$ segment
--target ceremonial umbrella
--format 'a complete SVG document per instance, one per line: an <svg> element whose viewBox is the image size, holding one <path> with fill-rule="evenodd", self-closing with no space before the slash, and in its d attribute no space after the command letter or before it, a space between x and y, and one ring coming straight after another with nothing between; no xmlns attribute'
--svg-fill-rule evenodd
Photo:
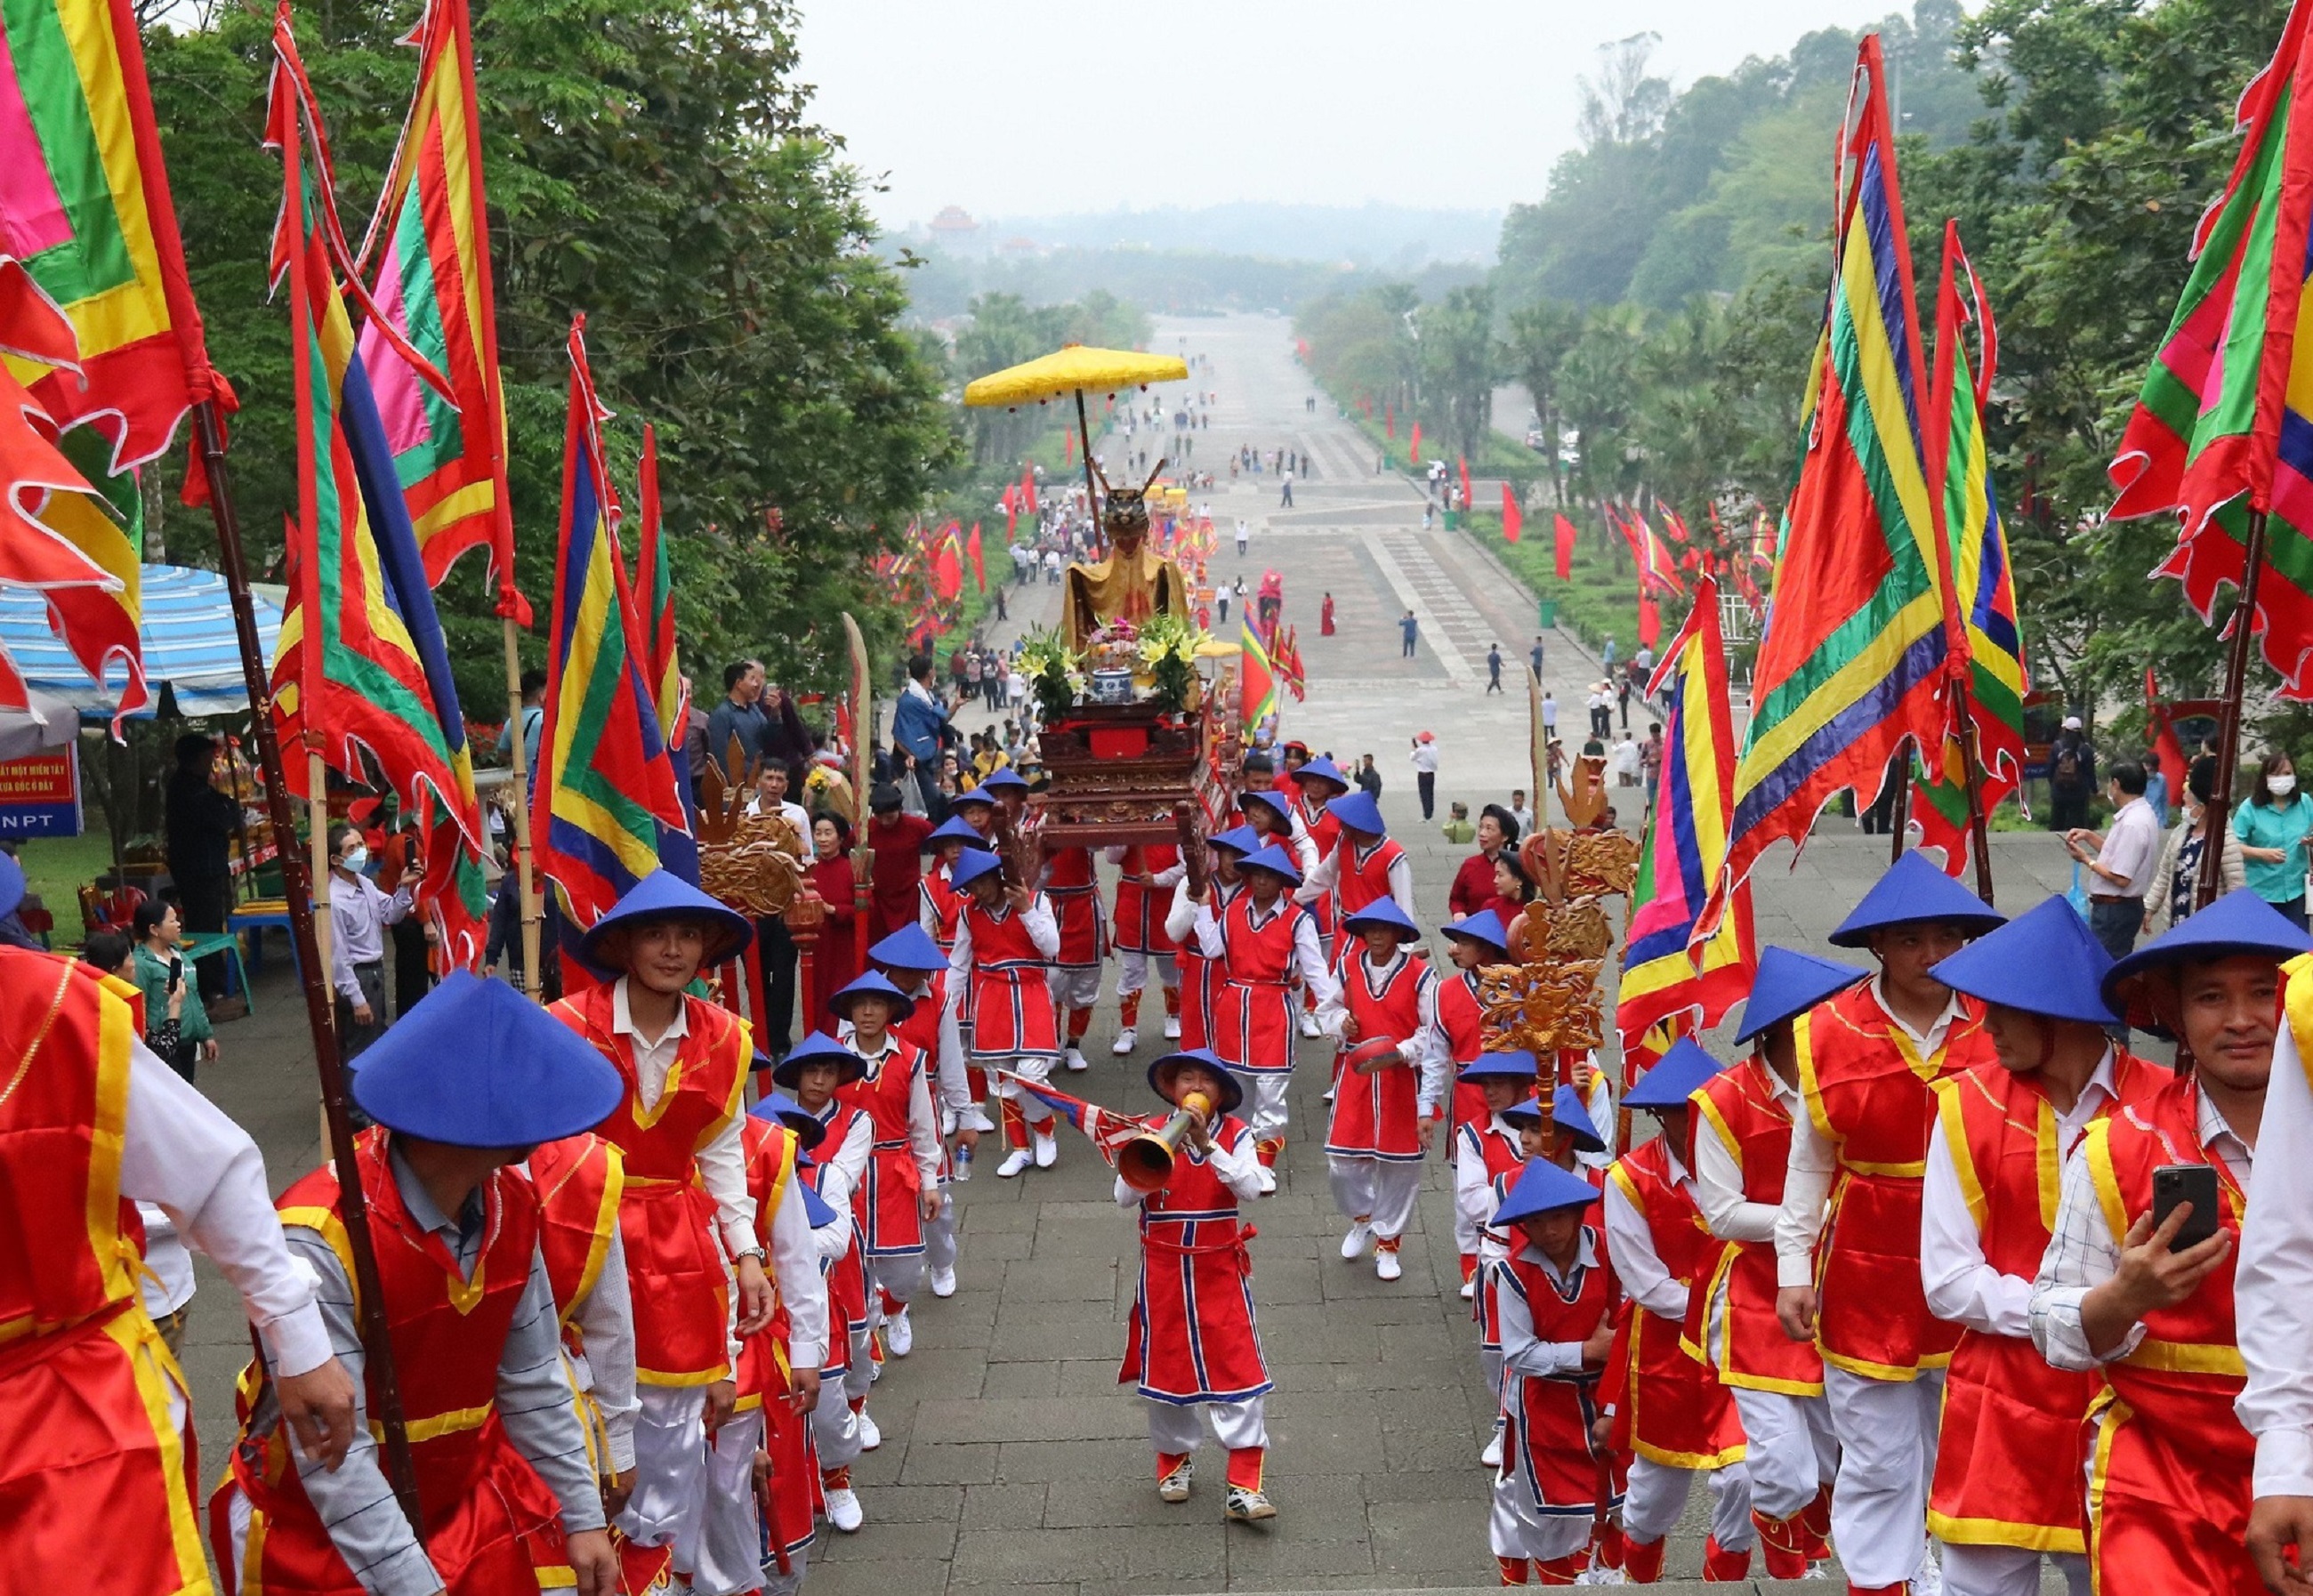
<svg viewBox="0 0 2313 1596"><path fill-rule="evenodd" d="M1187 380L1186 362L1177 357L1069 344L1055 353L975 379L964 389L964 403L976 407L1002 406L1014 409L1029 402L1042 403L1071 393L1075 395L1088 491L1097 505L1084 393L1145 386L1152 383Z"/></svg>

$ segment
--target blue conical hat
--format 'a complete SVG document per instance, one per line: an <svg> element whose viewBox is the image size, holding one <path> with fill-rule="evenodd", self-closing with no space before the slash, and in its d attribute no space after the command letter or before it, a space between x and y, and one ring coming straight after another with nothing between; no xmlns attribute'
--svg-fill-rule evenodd
<svg viewBox="0 0 2313 1596"><path fill-rule="evenodd" d="M602 946L608 939L647 924L676 920L699 922L707 930L707 944L701 967L721 964L743 953L753 938L753 926L748 919L666 869L660 868L640 880L578 939L578 957L597 970L613 974L624 972L602 960Z"/></svg>
<svg viewBox="0 0 2313 1596"><path fill-rule="evenodd" d="M1407 939L1420 938L1420 928L1392 898L1385 895L1375 900L1359 910L1343 916L1341 922L1343 928L1352 931L1359 931L1369 926L1385 925L1396 929Z"/></svg>
<svg viewBox="0 0 2313 1596"><path fill-rule="evenodd" d="M1552 1116L1556 1128L1568 1132L1579 1151L1603 1152L1606 1145L1605 1138L1590 1119L1587 1107L1571 1087L1562 1085L1554 1089Z"/></svg>
<svg viewBox="0 0 2313 1596"><path fill-rule="evenodd" d="M1386 835L1386 827L1376 800L1368 793L1359 791L1343 794L1328 801L1326 808L1342 825L1362 833Z"/></svg>
<svg viewBox="0 0 2313 1596"><path fill-rule="evenodd" d="M1682 1036L1623 1097L1623 1107L1631 1109L1672 1109L1685 1107L1693 1091L1719 1071L1723 1065L1691 1039Z"/></svg>
<svg viewBox="0 0 2313 1596"><path fill-rule="evenodd" d="M2246 886L2225 895L2110 967L2103 978L2102 994L2117 1008L2124 1008L2130 1025L2165 1029L2145 1000L2143 976L2186 964L2202 964L2238 956L2263 957L2282 964L2313 949L2313 938Z"/></svg>
<svg viewBox="0 0 2313 1596"><path fill-rule="evenodd" d="M1747 1043L1775 1024L1792 1018L1866 977L1867 971L1776 946L1764 948L1744 1011L1741 1031L1734 1040Z"/></svg>
<svg viewBox="0 0 2313 1596"><path fill-rule="evenodd" d="M785 1056L772 1071L772 1080L780 1087L794 1089L804 1064L816 1060L834 1063L843 1071L841 1085L862 1079L866 1071L864 1062L849 1047L822 1031L813 1031Z"/></svg>
<svg viewBox="0 0 2313 1596"><path fill-rule="evenodd" d="M1442 933L1449 938L1475 940L1499 949L1508 950L1507 931L1496 913L1489 908L1440 928Z"/></svg>
<svg viewBox="0 0 2313 1596"><path fill-rule="evenodd" d="M618 1071L576 1033L506 983L455 969L363 1052L353 1072L353 1098L371 1119L394 1131L433 1142L474 1148L524 1148L567 1137L601 1124L618 1107L624 1090Z"/></svg>
<svg viewBox="0 0 2313 1596"><path fill-rule="evenodd" d="M2066 898L2052 897L1934 966L1930 974L1948 986L1981 1001L2052 1018L2108 1026L2118 1018L2101 993L2101 983L2114 963Z"/></svg>
<svg viewBox="0 0 2313 1596"><path fill-rule="evenodd" d="M901 926L871 946L867 952L870 962L908 971L935 971L947 967L949 956L940 950L936 940L916 922Z"/></svg>
<svg viewBox="0 0 2313 1596"><path fill-rule="evenodd" d="M895 1024L907 1018L914 1010L916 1001L882 974L870 970L830 995L827 1007L831 1013L849 1018L851 1000L865 995L885 997L896 1006L891 1023Z"/></svg>
<svg viewBox="0 0 2313 1596"><path fill-rule="evenodd" d="M825 1124L785 1093L774 1091L761 1098L748 1110L755 1117L783 1125L796 1134L801 1150L807 1152L820 1145L828 1132Z"/></svg>
<svg viewBox="0 0 2313 1596"><path fill-rule="evenodd" d="M1600 1192L1579 1177L1562 1169L1546 1159L1530 1159L1492 1217L1490 1224L1498 1229L1542 1213L1570 1208L1583 1208L1599 1201Z"/></svg>
<svg viewBox="0 0 2313 1596"><path fill-rule="evenodd" d="M1272 843L1260 849L1240 860L1237 867L1240 872L1252 869L1266 870L1282 877L1290 883L1297 885L1302 881L1302 875L1294 859L1285 849Z"/></svg>
<svg viewBox="0 0 2313 1596"><path fill-rule="evenodd" d="M1851 948L1869 947L1870 931L1897 925L1923 922L1943 922L1962 926L1970 936L1983 934L2004 923L2006 919L1915 851L1901 855L1827 939L1834 946Z"/></svg>

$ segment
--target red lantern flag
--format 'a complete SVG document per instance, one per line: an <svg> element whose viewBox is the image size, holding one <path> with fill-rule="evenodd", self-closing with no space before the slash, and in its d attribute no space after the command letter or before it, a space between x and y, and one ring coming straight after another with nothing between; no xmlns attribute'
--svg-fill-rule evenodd
<svg viewBox="0 0 2313 1596"><path fill-rule="evenodd" d="M1520 541L1522 531L1522 509L1514 486L1506 481L1502 486L1502 519L1503 533L1506 542L1516 544Z"/></svg>
<svg viewBox="0 0 2313 1596"><path fill-rule="evenodd" d="M1417 419L1412 425L1409 450L1409 465L1417 465L1420 455L1421 426Z"/></svg>
<svg viewBox="0 0 2313 1596"><path fill-rule="evenodd" d="M972 563L977 589L984 593L986 589L982 552L981 524L974 522L966 543L966 550Z"/></svg>
<svg viewBox="0 0 2313 1596"><path fill-rule="evenodd" d="M1675 510L1666 509L1661 513L1670 536L1673 540L1683 544L1690 542L1689 528Z"/></svg>
<svg viewBox="0 0 2313 1596"><path fill-rule="evenodd" d="M1465 507L1472 503L1472 492L1470 473L1465 455L1457 456L1457 460L1463 504Z"/></svg>
<svg viewBox="0 0 2313 1596"><path fill-rule="evenodd" d="M1560 580L1570 580L1572 558L1577 537L1577 530L1570 519L1562 513L1557 513L1554 519L1555 550L1555 573Z"/></svg>
<svg viewBox="0 0 2313 1596"><path fill-rule="evenodd" d="M1032 516L1038 513L1039 507L1035 486L1033 468L1032 464L1025 464L1022 483L1022 496L1025 510Z"/></svg>
<svg viewBox="0 0 2313 1596"><path fill-rule="evenodd" d="M2148 720L2154 730L2154 747L2161 772L2166 781L2169 804L2182 806L2188 767L2169 712L2160 701L2154 672L2148 666L2143 679Z"/></svg>

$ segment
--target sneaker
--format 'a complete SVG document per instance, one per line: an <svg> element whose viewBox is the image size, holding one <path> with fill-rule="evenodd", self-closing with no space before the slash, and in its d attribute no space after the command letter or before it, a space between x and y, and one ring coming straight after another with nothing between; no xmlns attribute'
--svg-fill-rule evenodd
<svg viewBox="0 0 2313 1596"><path fill-rule="evenodd" d="M881 1445L880 1429L864 1406L857 1414L860 1451L864 1452L876 1451Z"/></svg>
<svg viewBox="0 0 2313 1596"><path fill-rule="evenodd" d="M1135 1028L1127 1027L1118 1032L1113 1045L1112 1053L1118 1056L1130 1054L1137 1045L1137 1032Z"/></svg>
<svg viewBox="0 0 2313 1596"><path fill-rule="evenodd" d="M1320 1035L1318 1025L1314 1012L1305 1010L1299 1018L1299 1030L1302 1036L1307 1039L1316 1039Z"/></svg>
<svg viewBox="0 0 2313 1596"><path fill-rule="evenodd" d="M1377 1278L1385 1282L1392 1282L1400 1279L1403 1273L1397 1248L1394 1246L1376 1246L1376 1270Z"/></svg>
<svg viewBox="0 0 2313 1596"><path fill-rule="evenodd" d="M954 1182L966 1182L970 1181L974 1154L972 1145L960 1143L953 1151L951 1157L950 1179Z"/></svg>
<svg viewBox="0 0 2313 1596"><path fill-rule="evenodd" d="M887 1350L893 1357L904 1358L912 1351L913 1341L911 1322L907 1309L903 1308L885 1320L884 1330Z"/></svg>
<svg viewBox="0 0 2313 1596"><path fill-rule="evenodd" d="M1274 1169L1266 1166L1262 1166L1258 1168L1258 1175L1261 1195L1265 1195L1274 1194L1277 1188L1277 1178Z"/></svg>
<svg viewBox="0 0 2313 1596"><path fill-rule="evenodd" d="M1352 1221L1341 1244L1341 1255L1344 1260L1353 1260L1361 1257L1371 1233L1368 1222L1362 1219Z"/></svg>
<svg viewBox="0 0 2313 1596"><path fill-rule="evenodd" d="M1259 1490L1233 1486L1229 1489L1225 1505L1224 1517L1230 1521L1251 1522L1271 1520L1277 1516L1277 1509L1264 1493Z"/></svg>
<svg viewBox="0 0 2313 1596"><path fill-rule="evenodd" d="M1460 1299L1465 1301L1473 1301L1476 1292L1476 1283L1474 1277L1462 1283L1458 1292Z"/></svg>
<svg viewBox="0 0 2313 1596"><path fill-rule="evenodd" d="M846 1534L857 1533L864 1523L864 1513L857 1491L847 1487L825 1492L825 1512L830 1523L838 1530Z"/></svg>
<svg viewBox="0 0 2313 1596"><path fill-rule="evenodd" d="M1058 1144L1055 1133L1049 1130L1033 1133L1033 1161L1037 1168L1050 1168L1056 1163Z"/></svg>
<svg viewBox="0 0 2313 1596"><path fill-rule="evenodd" d="M1018 1176L1030 1167L1034 1157L1027 1147L1013 1148L998 1167L997 1173L999 1178L1011 1178Z"/></svg>
<svg viewBox="0 0 2313 1596"><path fill-rule="evenodd" d="M1169 1503L1185 1503L1190 1497L1192 1475L1192 1460L1186 1459L1159 1481L1157 1490L1160 1499Z"/></svg>
<svg viewBox="0 0 2313 1596"><path fill-rule="evenodd" d="M1176 1015L1168 1015L1164 1022L1163 1033L1165 1039L1170 1040L1179 1039L1183 1034L1181 1018Z"/></svg>
<svg viewBox="0 0 2313 1596"><path fill-rule="evenodd" d="M943 1269L934 1269L929 1272L929 1283L934 1297L943 1299L952 1297L957 1290L957 1277L954 1267Z"/></svg>
<svg viewBox="0 0 2313 1596"><path fill-rule="evenodd" d="M1072 1072L1080 1072L1087 1070L1089 1065L1079 1046L1072 1042L1067 1048L1064 1060L1066 1069Z"/></svg>
<svg viewBox="0 0 2313 1596"><path fill-rule="evenodd" d="M1504 1439L1502 1429L1497 1428L1492 1433L1486 1445L1482 1449L1480 1459L1482 1465L1490 1468L1499 1468L1502 1461Z"/></svg>

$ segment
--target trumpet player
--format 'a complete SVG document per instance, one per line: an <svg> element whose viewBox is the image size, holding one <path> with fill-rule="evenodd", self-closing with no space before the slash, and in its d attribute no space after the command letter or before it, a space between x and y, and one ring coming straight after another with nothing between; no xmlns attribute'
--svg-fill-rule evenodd
<svg viewBox="0 0 2313 1596"><path fill-rule="evenodd" d="M1235 1115L1244 1091L1219 1057L1201 1049L1165 1054L1150 1064L1148 1083L1171 1107L1143 1122L1172 1145L1173 1160L1162 1184L1144 1191L1120 1174L1114 1190L1120 1207L1139 1208L1142 1265L1119 1382L1134 1382L1148 1409L1160 1499L1175 1504L1189 1499L1202 1407L1227 1457L1225 1518L1247 1523L1277 1516L1262 1486L1266 1442L1265 1396L1271 1387L1257 1334L1245 1241L1253 1232L1238 1219L1238 1204L1262 1195L1262 1173L1251 1128Z"/></svg>
<svg viewBox="0 0 2313 1596"><path fill-rule="evenodd" d="M1340 1075L1324 1143L1332 1195L1350 1226L1340 1247L1343 1259L1356 1260L1372 1240L1377 1277L1385 1282L1401 1278L1399 1248L1420 1188L1421 1164L1438 1133L1448 1087L1447 1050L1438 1020L1438 977L1418 950L1420 929L1393 900L1383 896L1344 918L1341 929L1354 942L1342 968L1344 1070Z"/></svg>

